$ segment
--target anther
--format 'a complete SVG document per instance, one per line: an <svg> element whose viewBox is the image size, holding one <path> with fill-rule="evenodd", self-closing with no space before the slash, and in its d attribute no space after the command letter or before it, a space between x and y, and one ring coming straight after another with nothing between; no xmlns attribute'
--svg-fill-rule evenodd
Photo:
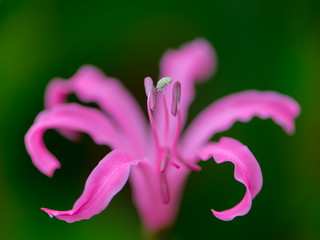
<svg viewBox="0 0 320 240"><path fill-rule="evenodd" d="M160 171L163 172L165 171L168 165L170 157L170 152L168 148L166 148L165 153L161 162Z"/></svg>
<svg viewBox="0 0 320 240"><path fill-rule="evenodd" d="M147 77L144 79L145 91L148 98L150 93L151 93L153 85L153 82L151 78L150 77Z"/></svg>
<svg viewBox="0 0 320 240"><path fill-rule="evenodd" d="M163 77L165 78L161 78L157 83L157 84L156 88L157 92L162 92L164 88L172 82L172 79L168 77Z"/></svg>
<svg viewBox="0 0 320 240"><path fill-rule="evenodd" d="M146 77L144 81L145 89L146 94L148 98L151 110L154 111L156 106L156 102L155 87L154 87L152 79L150 77Z"/></svg>
<svg viewBox="0 0 320 240"><path fill-rule="evenodd" d="M177 83L176 81L173 87L172 93L172 97L171 112L173 116L176 116L178 111L181 95L181 84L178 80Z"/></svg>
<svg viewBox="0 0 320 240"><path fill-rule="evenodd" d="M156 108L156 96L155 89L153 86L150 96L150 107L153 112Z"/></svg>

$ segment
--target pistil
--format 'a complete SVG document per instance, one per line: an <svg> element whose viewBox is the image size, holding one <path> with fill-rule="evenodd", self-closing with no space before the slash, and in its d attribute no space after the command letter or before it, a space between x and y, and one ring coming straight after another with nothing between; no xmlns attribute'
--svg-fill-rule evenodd
<svg viewBox="0 0 320 240"><path fill-rule="evenodd" d="M167 104L164 91L162 91L161 98L162 96L163 106L165 122L164 139L164 145L167 145L168 141L169 129L169 117Z"/></svg>
<svg viewBox="0 0 320 240"><path fill-rule="evenodd" d="M145 85L145 89L147 97L147 109L150 122L155 142L156 148L156 149L160 149L159 140L158 134L156 129L155 124L151 110L155 110L156 103L155 88L152 80L150 77L146 77L144 81Z"/></svg>
<svg viewBox="0 0 320 240"><path fill-rule="evenodd" d="M164 90L166 86L170 84L172 81L172 79L168 77L163 77L165 78L162 78L157 82L156 91L162 94L159 96L161 97L163 102L163 106L165 122L164 140L164 145L167 145L168 138L169 132L169 117L167 104Z"/></svg>

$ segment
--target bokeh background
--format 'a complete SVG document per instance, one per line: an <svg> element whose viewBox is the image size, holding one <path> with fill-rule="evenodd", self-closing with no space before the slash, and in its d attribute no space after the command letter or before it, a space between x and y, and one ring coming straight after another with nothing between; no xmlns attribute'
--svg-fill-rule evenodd
<svg viewBox="0 0 320 240"><path fill-rule="evenodd" d="M296 123L296 134L288 136L270 120L253 119L250 123L236 123L231 130L215 136L213 140L217 140L222 136L234 137L249 146L260 164L264 178L264 185L260 193L253 202L253 207L249 213L230 222L224 222L213 217L210 209L224 210L231 207L241 199L244 193L244 187L233 179L233 165L227 163L218 165L211 161L201 164L203 171L199 173L192 173L187 184L177 222L171 232L172 239L320 239L320 195L319 191L320 169L319 147L320 127L320 83L320 1L232 0L206 1L200 0L191 2L167 0L157 1L145 1L19 0L1 0L0 5L0 216L0 240L23 239L142 239L143 235L138 216L131 199L131 192L128 184L114 199L107 210L89 220L70 224L49 217L39 208L70 209L82 191L86 178L97 163L110 150L106 147L96 146L87 135L79 144L70 142L51 129L45 136L47 146L63 164L51 180L42 174L33 166L24 146L24 136L36 116L43 108L43 98L45 87L52 78L58 76L69 79L81 65L89 63L97 66L110 76L118 77L145 109L143 78L148 75L156 79L158 74L158 61L166 49L177 47L200 36L206 38L214 45L218 55L218 70L215 76L207 82L197 87L197 98L191 107L190 119L213 101L225 95L247 89L274 90L292 96L301 104L302 112ZM69 101L78 101L72 96Z"/></svg>

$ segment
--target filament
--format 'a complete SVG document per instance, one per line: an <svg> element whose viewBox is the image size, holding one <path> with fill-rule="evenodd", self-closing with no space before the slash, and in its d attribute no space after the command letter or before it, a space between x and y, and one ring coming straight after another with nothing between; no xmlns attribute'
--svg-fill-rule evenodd
<svg viewBox="0 0 320 240"><path fill-rule="evenodd" d="M158 150L160 146L159 145L159 140L157 131L155 125L153 117L151 112L150 103L150 93L147 100L147 106L148 114L150 122L150 123L152 130L154 138L155 144L157 148Z"/></svg>
<svg viewBox="0 0 320 240"><path fill-rule="evenodd" d="M165 123L164 142L165 146L167 143L169 132L169 116L168 112L167 103L165 98L165 94L163 90L161 95L163 102L163 107L164 111Z"/></svg>

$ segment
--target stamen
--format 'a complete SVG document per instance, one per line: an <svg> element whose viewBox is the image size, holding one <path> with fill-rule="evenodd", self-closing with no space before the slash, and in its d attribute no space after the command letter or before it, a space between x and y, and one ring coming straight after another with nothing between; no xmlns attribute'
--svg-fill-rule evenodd
<svg viewBox="0 0 320 240"><path fill-rule="evenodd" d="M180 111L178 108L177 115L177 126L176 131L172 145L172 149L175 149L177 144L179 140L181 128L181 116Z"/></svg>
<svg viewBox="0 0 320 240"><path fill-rule="evenodd" d="M147 99L147 109L150 122L150 123L154 137L156 147L159 149L159 140L157 131L155 125L153 117L151 111L155 109L155 92L152 80L150 77L146 77L144 81L146 94L148 98Z"/></svg>
<svg viewBox="0 0 320 240"><path fill-rule="evenodd" d="M181 95L181 84L178 80L177 83L176 81L173 87L172 93L172 97L171 112L173 116L176 116L178 111Z"/></svg>
<svg viewBox="0 0 320 240"><path fill-rule="evenodd" d="M168 139L169 131L169 117L167 104L164 92L161 93L163 94L160 94L162 98L163 102L164 114L165 119L165 123L164 142L166 144Z"/></svg>
<svg viewBox="0 0 320 240"><path fill-rule="evenodd" d="M176 154L176 158L183 164L188 168L191 170L196 171L201 171L201 167L195 164L191 163L190 163L185 160L177 153Z"/></svg>
<svg viewBox="0 0 320 240"><path fill-rule="evenodd" d="M167 148L166 148L164 156L161 162L161 166L160 167L161 172L164 172L166 169L168 165L170 157L170 150Z"/></svg>
<svg viewBox="0 0 320 240"><path fill-rule="evenodd" d="M144 81L146 94L149 99L150 97L150 107L152 111L154 111L156 106L156 102L155 87L154 87L152 79L150 77L146 77Z"/></svg>
<svg viewBox="0 0 320 240"><path fill-rule="evenodd" d="M148 98L147 103L148 116L149 116L150 123L154 137L156 147L157 147L158 150L159 148L159 140L157 131L155 125L153 117L151 112L150 103L150 98Z"/></svg>
<svg viewBox="0 0 320 240"><path fill-rule="evenodd" d="M154 86L153 88L150 95L150 107L152 111L155 111L156 107L156 94Z"/></svg>
<svg viewBox="0 0 320 240"><path fill-rule="evenodd" d="M174 166L176 169L180 169L181 166L178 164L172 161L170 161L170 164Z"/></svg>
<svg viewBox="0 0 320 240"><path fill-rule="evenodd" d="M174 84L172 94L172 99L171 112L173 116L177 117L177 124L176 131L172 145L172 149L176 149L175 148L179 140L179 138L181 130L181 117L179 105L181 97L181 83L178 81Z"/></svg>
<svg viewBox="0 0 320 240"><path fill-rule="evenodd" d="M161 78L157 83L157 84L156 88L157 92L162 92L164 88L172 82L172 79L168 77L163 77L165 78Z"/></svg>
<svg viewBox="0 0 320 240"><path fill-rule="evenodd" d="M163 199L163 203L166 204L168 204L170 199L169 196L169 188L166 175L164 174L166 173L161 173L161 178L160 182L161 186L161 194Z"/></svg>

